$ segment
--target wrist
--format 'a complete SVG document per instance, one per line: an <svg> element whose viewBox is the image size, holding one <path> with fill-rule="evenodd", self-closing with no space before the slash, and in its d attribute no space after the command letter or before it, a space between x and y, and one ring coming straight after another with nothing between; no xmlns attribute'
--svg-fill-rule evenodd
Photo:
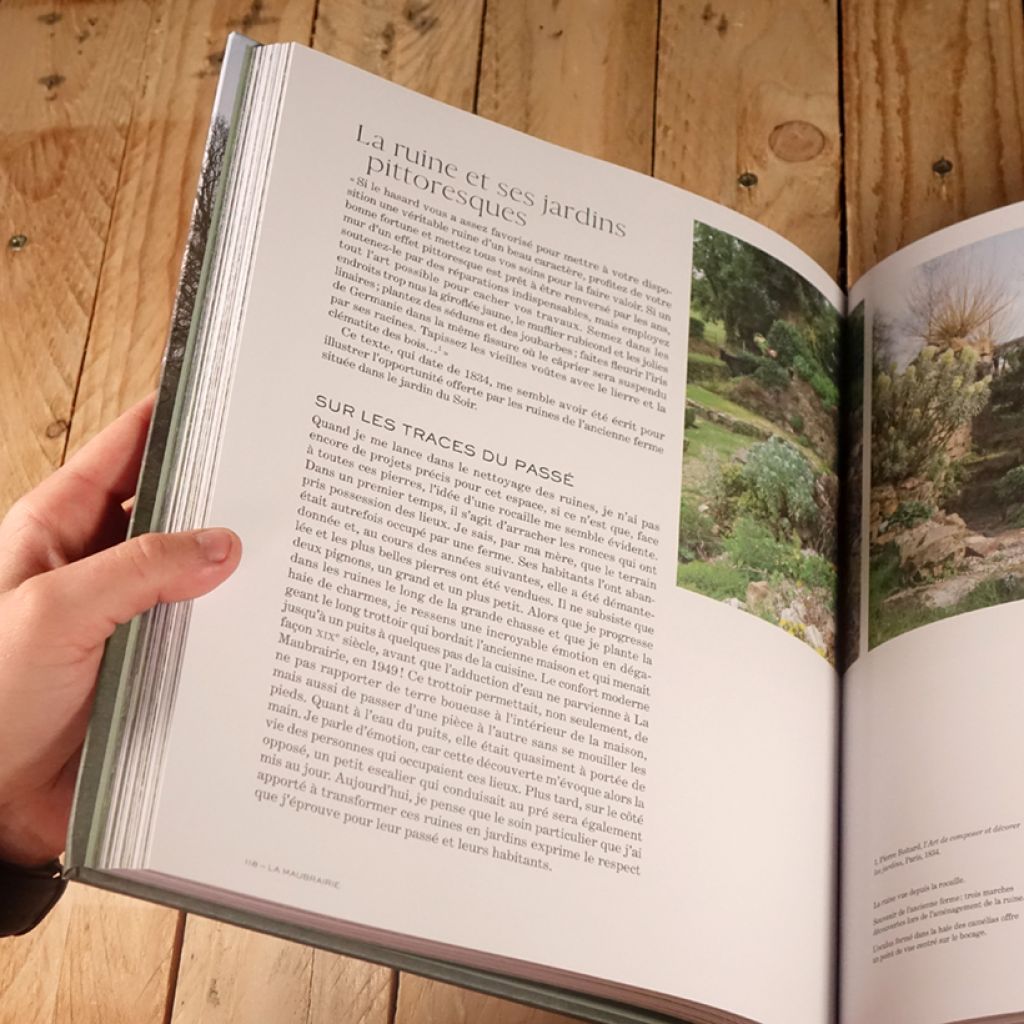
<svg viewBox="0 0 1024 1024"><path fill-rule="evenodd" d="M50 863L28 868L0 862L0 937L22 935L34 928L51 910L65 890L67 883L62 877L60 864L54 860Z"/></svg>

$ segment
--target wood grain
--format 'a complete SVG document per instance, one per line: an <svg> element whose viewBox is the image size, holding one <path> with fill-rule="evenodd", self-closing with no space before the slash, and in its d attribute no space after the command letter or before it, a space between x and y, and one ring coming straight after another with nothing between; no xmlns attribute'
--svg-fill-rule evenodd
<svg viewBox="0 0 1024 1024"><path fill-rule="evenodd" d="M0 512L60 463L109 228L150 18L149 4L137 0L117 4L82 2L64 9L39 2L0 5L0 310L0 346L4 360L0 381L0 432L6 469L0 482ZM23 249L13 249L8 241L18 235L27 239Z"/></svg>
<svg viewBox="0 0 1024 1024"><path fill-rule="evenodd" d="M841 153L836 0L768 0L757 4L742 0L663 0L659 41L655 176L740 211L777 231L804 249L832 276L839 272Z"/></svg>
<svg viewBox="0 0 1024 1024"><path fill-rule="evenodd" d="M574 1024L570 1018L557 1014L540 1010L403 973L401 976L394 1024Z"/></svg>
<svg viewBox="0 0 1024 1024"><path fill-rule="evenodd" d="M640 171L650 172L654 103L654 73L657 42L657 3L653 0L620 3L615 0L596 0L565 4L555 0L490 0L487 7L477 112L483 116L563 146Z"/></svg>
<svg viewBox="0 0 1024 1024"><path fill-rule="evenodd" d="M784 233L834 274L840 263L841 148L836 0L486 0L426 0L130 0L65 4L2 0L0 10L0 432L7 469L0 484L0 509L60 461L67 441L74 448L151 385L157 373L224 35L233 28L260 39L295 38L430 95L563 145L649 172L724 203ZM44 926L25 939L0 941L0 1024L161 1024L172 1010L174 1024L260 1021L315 1024L406 1024L563 1024L566 1018L403 974L397 986L393 972L193 917L181 933L175 912L74 886ZM1024 29L1020 5L1010 0L846 0L843 27L849 276L927 231L1024 195ZM6 248L10 236L29 237L21 252ZM939 158L952 165L944 176L932 170Z"/></svg>
<svg viewBox="0 0 1024 1024"><path fill-rule="evenodd" d="M167 334L183 248L226 36L236 30L262 41L308 40L313 18L314 0L271 0L254 4L247 0L167 0L155 7L137 100L128 137L120 183L72 425L70 447L75 448L154 386Z"/></svg>
<svg viewBox="0 0 1024 1024"><path fill-rule="evenodd" d="M171 1024L239 1024L251 1021L286 1024L388 1024L394 982L394 971L189 915Z"/></svg>
<svg viewBox="0 0 1024 1024"><path fill-rule="evenodd" d="M369 0L356 4L343 0L319 0L313 43L315 48L422 93L463 109L472 109L476 87L483 0Z"/></svg>
<svg viewBox="0 0 1024 1024"><path fill-rule="evenodd" d="M902 3L876 1L844 4L843 59L845 93L848 260L850 282L901 246L949 224L1024 197L1024 26L1021 4L1012 0L918 0Z"/></svg>
<svg viewBox="0 0 1024 1024"><path fill-rule="evenodd" d="M169 986L173 979L178 950L174 939L178 913L166 908L127 899L108 892L76 886L75 900L64 946L55 1021L88 1024L161 1024L165 1017Z"/></svg>
<svg viewBox="0 0 1024 1024"><path fill-rule="evenodd" d="M124 151L110 193L117 189L82 374L72 426L71 447L75 447L154 384L166 334L182 248L225 37L233 29L261 38L309 38L313 4L268 4L185 2L172 0L157 7L140 42L145 44L140 81L133 86L134 109L121 138ZM164 1020L176 968L178 915L172 911L73 886L59 917L46 922L41 933L44 940L52 927L63 929L63 955L33 962L37 986L58 992L51 1019L156 1024ZM102 52L108 65L97 74L116 74L118 47L109 43ZM70 383L73 387L82 355L78 351ZM92 115L102 125L111 114L97 110ZM60 274L60 267L51 264L47 273Z"/></svg>
<svg viewBox="0 0 1024 1024"><path fill-rule="evenodd" d="M76 900L77 889L73 886L42 924L25 937L0 939L0 1024L50 1024L54 1021L60 990L61 970L69 924Z"/></svg>
<svg viewBox="0 0 1024 1024"><path fill-rule="evenodd" d="M168 984L173 972L176 913L154 905L128 902L107 892L74 885L41 927L24 939L3 940L0 945L0 1024L151 1024L160 1024L164 1018Z"/></svg>

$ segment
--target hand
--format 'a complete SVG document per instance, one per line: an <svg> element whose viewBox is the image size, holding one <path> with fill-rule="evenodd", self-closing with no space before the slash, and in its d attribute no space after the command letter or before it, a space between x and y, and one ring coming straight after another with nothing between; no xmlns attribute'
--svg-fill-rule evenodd
<svg viewBox="0 0 1024 1024"><path fill-rule="evenodd" d="M133 407L97 436L58 471L15 504L0 525L0 861L36 866L56 857L63 850L78 763L104 643L116 626L159 603L195 598L214 588L235 570L241 554L240 540L230 530L210 529L178 534L149 534L124 542L128 518L126 506L134 492L153 403L152 397Z"/></svg>

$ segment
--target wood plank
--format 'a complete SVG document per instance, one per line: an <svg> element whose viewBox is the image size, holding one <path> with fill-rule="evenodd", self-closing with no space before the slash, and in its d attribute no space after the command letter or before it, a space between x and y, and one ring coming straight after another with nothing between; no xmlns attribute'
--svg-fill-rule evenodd
<svg viewBox="0 0 1024 1024"><path fill-rule="evenodd" d="M271 1020L283 1024L388 1024L396 975L390 970L191 916L187 923L173 1011L173 1024L215 1024L220 1021ZM457 106L470 107L474 95L483 3L446 2L413 4L394 2L357 4L320 0L313 37L314 47Z"/></svg>
<svg viewBox="0 0 1024 1024"><path fill-rule="evenodd" d="M189 915L172 1020L174 1024L234 1024L251 1021L264 1021L276 1024L388 1024L395 973L391 970Z"/></svg>
<svg viewBox="0 0 1024 1024"><path fill-rule="evenodd" d="M320 0L313 40L315 48L422 93L464 109L472 109L476 87L483 0L365 0L357 4L349 0Z"/></svg>
<svg viewBox="0 0 1024 1024"><path fill-rule="evenodd" d="M73 886L42 924L25 937L0 939L0 1024L52 1024L55 1018L60 982L60 974L69 924L73 911L78 888Z"/></svg>
<svg viewBox="0 0 1024 1024"><path fill-rule="evenodd" d="M0 348L4 359L0 382L0 426L6 469L0 482L0 515L26 490L59 465L106 242L150 16L149 5L141 0L118 3L84 2L62 10L49 3L25 2L0 5L0 236ZM13 249L8 241L19 235L28 239L22 250Z"/></svg>
<svg viewBox="0 0 1024 1024"><path fill-rule="evenodd" d="M172 0L156 9L146 46L145 69L128 139L72 429L71 446L75 447L154 384L165 339L189 213L226 33L237 29L258 38L309 38L313 4L224 2L216 4ZM60 975L55 1019L163 1022L177 966L176 930L180 916L171 911L78 888L72 890L65 956L33 964L42 985L56 972Z"/></svg>
<svg viewBox="0 0 1024 1024"><path fill-rule="evenodd" d="M846 121L846 163L849 278L851 282L885 256L925 234L978 213L1024 198L1024 18L1020 2L1005 0L978 3L967 0L940 0L930 3L856 3L844 5L843 50Z"/></svg>
<svg viewBox="0 0 1024 1024"><path fill-rule="evenodd" d="M165 1018L169 983L173 976L177 952L174 940L178 914L170 909L127 899L112 893L77 885L63 952L55 1022L73 1021L88 1024L161 1024Z"/></svg>
<svg viewBox="0 0 1024 1024"><path fill-rule="evenodd" d="M648 2L623 4L608 0L579 4L561 4L556 0L490 0L487 4L477 113L564 146L645 172L651 169L657 27L657 3ZM394 1024L567 1024L567 1018L402 972Z"/></svg>
<svg viewBox="0 0 1024 1024"><path fill-rule="evenodd" d="M613 0L593 0L587 3L560 4L559 0L490 0L487 9L477 112L483 116L575 150L645 172L651 171L658 4L653 0L622 4Z"/></svg>
<svg viewBox="0 0 1024 1024"><path fill-rule="evenodd" d="M776 0L757 4L744 0L663 0L659 49L655 173L660 178L735 209L776 230L807 251L830 275L838 275L840 250L840 193L841 153L836 0ZM740 184L741 175L755 175L756 183Z"/></svg>
<svg viewBox="0 0 1024 1024"><path fill-rule="evenodd" d="M73 1020L78 1024L154 1024L164 1021L168 979L171 973L176 912L152 905L132 902L130 914L125 912L126 900L109 893L74 884L44 923L27 937L0 941L0 1024L54 1024Z"/></svg>
<svg viewBox="0 0 1024 1024"><path fill-rule="evenodd" d="M0 137L0 240L4 244L0 291L3 371L0 375L0 434L4 439L6 470L0 483L0 511L60 463L109 228L151 12L146 2L84 3L65 9L42 3L6 4L0 11L0 76L4 98ZM44 924L28 937L0 944L0 1022L41 1024L69 1018L70 993L78 991L86 1002L74 1020L141 1021L149 1008L159 1020L166 994L156 975L137 973L122 959L118 966L119 985L105 996L102 1016L89 1016L93 958L121 947L147 960L148 947L133 934L126 945L109 942L108 895L74 886ZM154 922L175 919L155 906L144 910L145 930L155 934ZM28 236L24 249L15 252L6 243L14 233Z"/></svg>
<svg viewBox="0 0 1024 1024"><path fill-rule="evenodd" d="M313 18L314 0L271 0L254 4L247 0L164 0L155 10L134 119L130 131L104 266L71 430L70 447L75 448L154 386L165 341L225 38L230 31L240 31L261 41L293 40L308 41Z"/></svg>
<svg viewBox="0 0 1024 1024"><path fill-rule="evenodd" d="M557 1014L529 1007L414 976L403 972L400 981L394 1024L573 1024L573 1019Z"/></svg>

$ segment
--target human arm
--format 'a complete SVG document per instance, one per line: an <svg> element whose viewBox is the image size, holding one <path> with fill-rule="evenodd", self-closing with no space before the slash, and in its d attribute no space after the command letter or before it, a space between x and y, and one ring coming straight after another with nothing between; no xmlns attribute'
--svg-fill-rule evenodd
<svg viewBox="0 0 1024 1024"><path fill-rule="evenodd" d="M62 852L79 759L104 643L117 626L158 603L191 599L208 592L229 576L239 562L241 547L236 534L220 528L176 534L146 534L124 542L128 519L127 505L134 492L152 408L152 397L136 405L98 435L60 469L17 502L0 524L0 860L10 869L47 867ZM0 934L4 934L3 907L11 902L0 890Z"/></svg>

